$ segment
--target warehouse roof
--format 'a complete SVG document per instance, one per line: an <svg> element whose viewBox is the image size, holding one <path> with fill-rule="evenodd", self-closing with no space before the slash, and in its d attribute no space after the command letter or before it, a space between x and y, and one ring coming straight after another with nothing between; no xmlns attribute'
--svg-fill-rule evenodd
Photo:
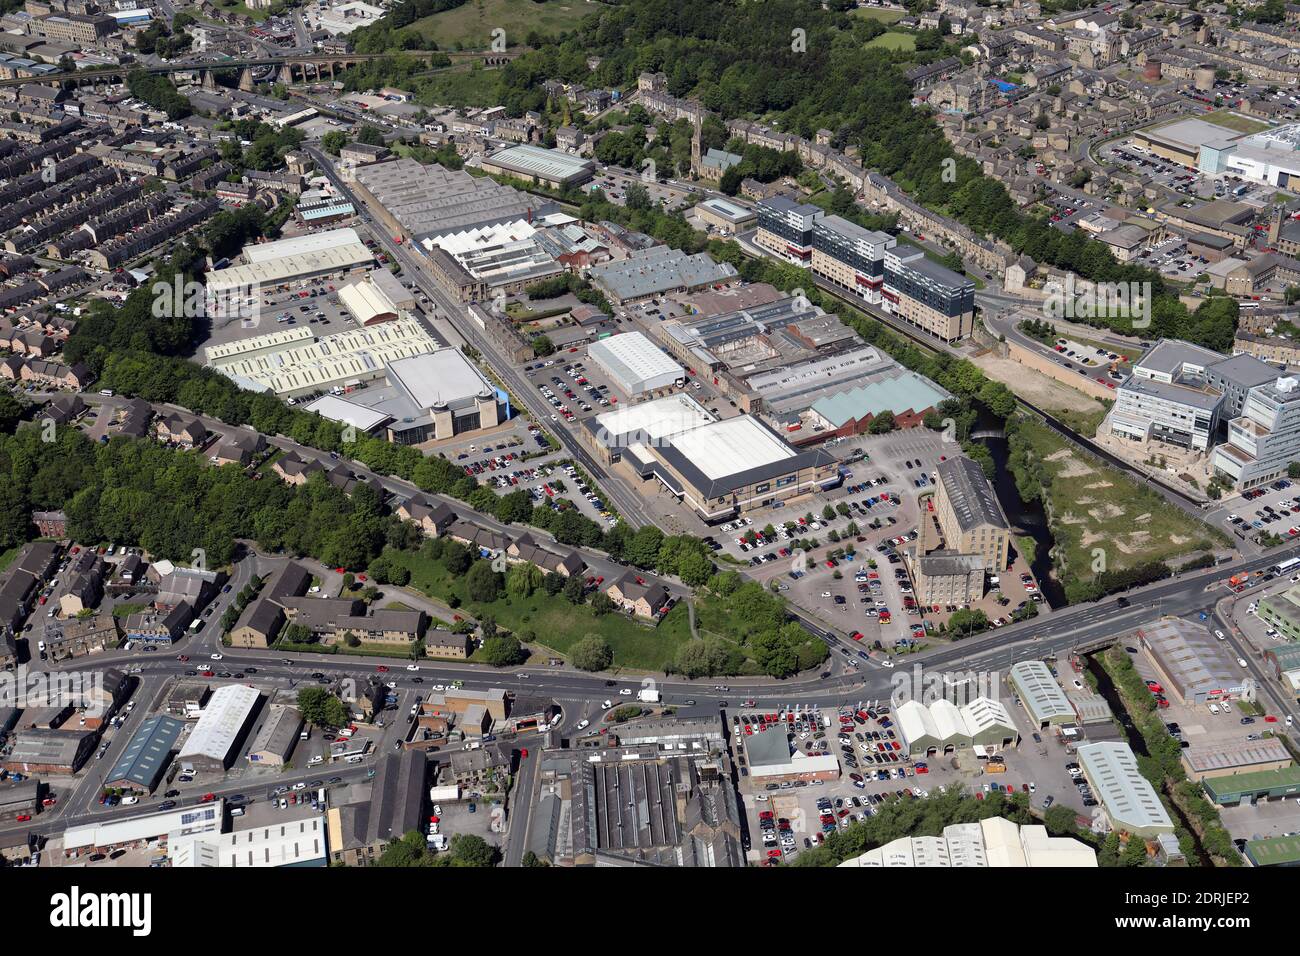
<svg viewBox="0 0 1300 956"><path fill-rule="evenodd" d="M720 497L733 490L767 478L776 478L805 469L818 469L834 464L835 459L822 449L796 451L762 423L746 414L734 418L705 425L671 439L656 451L664 460L685 477L707 498Z"/></svg>
<svg viewBox="0 0 1300 956"><path fill-rule="evenodd" d="M634 331L608 337L591 344L588 349L588 355L622 383L629 385L666 376L679 377L684 370L641 332Z"/></svg>
<svg viewBox="0 0 1300 956"><path fill-rule="evenodd" d="M338 291L339 300L362 325L367 324L383 317L395 317L398 312L397 307L380 288L368 278L344 284Z"/></svg>
<svg viewBox="0 0 1300 956"><path fill-rule="evenodd" d="M1035 720L1041 723L1060 717L1075 718L1075 712L1063 690L1056 681L1046 664L1038 660L1029 660L1016 663L1010 668L1009 676Z"/></svg>
<svg viewBox="0 0 1300 956"><path fill-rule="evenodd" d="M172 810L115 820L70 827L64 832L64 851L72 851L96 847L103 848L154 839L164 835L171 837L197 833L220 832L224 818L224 799L219 798L211 802L197 806L178 807Z"/></svg>
<svg viewBox="0 0 1300 956"><path fill-rule="evenodd" d="M333 421L352 425L363 432L367 432L391 420L391 416L385 413L334 395L325 395L305 405L306 410L317 413L322 417Z"/></svg>
<svg viewBox="0 0 1300 956"><path fill-rule="evenodd" d="M203 757L224 762L261 696L256 688L243 684L230 684L219 688L213 693L198 722L179 755L181 759Z"/></svg>
<svg viewBox="0 0 1300 956"><path fill-rule="evenodd" d="M430 409L440 404L451 405L481 396L489 396L496 391L484 374L457 348L447 347L390 363L388 369L388 379L394 385L403 389L421 409Z"/></svg>
<svg viewBox="0 0 1300 956"><path fill-rule="evenodd" d="M149 790L153 789L169 761L176 742L185 725L183 721L164 715L156 715L147 719L134 734L105 780L112 783L128 782Z"/></svg>
<svg viewBox="0 0 1300 956"><path fill-rule="evenodd" d="M303 724L303 718L300 712L294 708L286 705L274 704L269 709L269 713L249 747L250 760L253 754L267 752L283 757L287 756L294 746Z"/></svg>
<svg viewBox="0 0 1300 956"><path fill-rule="evenodd" d="M875 417L887 410L896 413L919 412L936 407L951 395L928 380L908 370L895 377L885 378L819 399L810 407L833 428L838 428L849 421Z"/></svg>
<svg viewBox="0 0 1300 956"><path fill-rule="evenodd" d="M292 255L309 254L317 254L326 250L354 244L364 244L356 230L352 228L340 228L279 240L252 244L244 247L243 254L248 263L263 262Z"/></svg>
<svg viewBox="0 0 1300 956"><path fill-rule="evenodd" d="M629 443L639 442L655 444L668 437L682 433L717 420L691 397L686 395L670 395L653 401L621 406L615 410L603 413L588 421L594 434L611 447L626 447Z"/></svg>
<svg viewBox="0 0 1300 956"><path fill-rule="evenodd" d="M1212 695L1217 691L1227 692L1240 686L1244 678L1233 654L1226 649L1226 642L1218 642L1205 626L1179 618L1164 618L1142 625L1136 632L1142 644L1156 661L1181 698L1187 700L1198 695Z"/></svg>
<svg viewBox="0 0 1300 956"><path fill-rule="evenodd" d="M590 271L591 280L619 301L634 300L669 291L690 289L734 279L739 273L730 263L717 263L706 253L689 254L666 246L656 246L634 252L625 259L608 262L592 267Z"/></svg>
<svg viewBox="0 0 1300 956"><path fill-rule="evenodd" d="M313 252L303 252L226 268L208 273L206 279L207 288L210 294L283 282L303 276L344 271L373 261L373 253L360 241L350 244L334 246Z"/></svg>
<svg viewBox="0 0 1300 956"><path fill-rule="evenodd" d="M1141 773L1131 747L1126 743L1104 741L1081 745L1077 752L1086 776L1096 790L1098 796L1115 826L1139 835L1148 835L1153 830L1173 831L1173 824L1152 785Z"/></svg>
<svg viewBox="0 0 1300 956"><path fill-rule="evenodd" d="M530 145L518 145L505 148L485 158L485 163L527 176L536 176L543 179L557 181L573 180L590 176L594 167L591 161L561 151Z"/></svg>

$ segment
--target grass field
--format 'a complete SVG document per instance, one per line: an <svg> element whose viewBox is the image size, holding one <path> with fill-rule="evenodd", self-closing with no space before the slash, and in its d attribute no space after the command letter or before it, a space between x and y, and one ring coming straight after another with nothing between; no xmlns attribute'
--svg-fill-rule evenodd
<svg viewBox="0 0 1300 956"><path fill-rule="evenodd" d="M410 585L434 598L450 603L454 596L467 613L477 618L485 614L492 615L500 627L520 635L528 629L534 632L538 643L562 655L587 634L598 634L606 640L614 653L615 666L641 670L662 670L673 658L679 646L691 640L687 610L684 604L675 606L657 628L642 624L619 613L597 615L587 606L574 606L561 596L550 596L541 590L525 599L504 598L487 604L470 603L465 598L464 577L452 578L442 565L419 554L405 551L389 551L389 555L412 573Z"/></svg>
<svg viewBox="0 0 1300 956"><path fill-rule="evenodd" d="M494 30L501 29L506 32L506 41L508 45L522 44L528 33L535 31L544 34L555 34L572 29L586 16L603 8L602 4L577 0L567 0L536 3L531 0L470 0L462 6L417 20L409 27L436 43L441 50L454 49L458 43L463 49L487 49L491 44Z"/></svg>
<svg viewBox="0 0 1300 956"><path fill-rule="evenodd" d="M910 52L915 50L916 43L915 36L909 33L891 31L875 38L865 45L868 50L872 48Z"/></svg>
<svg viewBox="0 0 1300 956"><path fill-rule="evenodd" d="M1269 124L1235 114L1227 110L1219 110L1197 117L1208 122L1237 132L1251 134L1259 132L1269 128Z"/></svg>
<svg viewBox="0 0 1300 956"><path fill-rule="evenodd" d="M888 24L894 23L906 15L907 10L902 10L871 8L857 8L852 11L853 15L870 20L874 20Z"/></svg>
<svg viewBox="0 0 1300 956"><path fill-rule="evenodd" d="M1113 403L1104 404L1097 400L1096 408L1088 412L1072 409L1045 409L1049 414L1076 432L1090 438L1095 437L1098 428Z"/></svg>
<svg viewBox="0 0 1300 956"><path fill-rule="evenodd" d="M1056 563L1063 580L1071 574L1087 575L1094 564L1094 549L1103 550L1106 570L1120 570L1150 562L1165 561L1213 547L1217 541L1208 529L1146 487L1068 445L1064 439L1034 419L1025 420L1019 434L1029 444L1032 460L1040 461L1050 477L1045 492L1058 559Z"/></svg>
<svg viewBox="0 0 1300 956"><path fill-rule="evenodd" d="M8 549L0 553L0 571L5 570L21 551L21 546L19 545Z"/></svg>

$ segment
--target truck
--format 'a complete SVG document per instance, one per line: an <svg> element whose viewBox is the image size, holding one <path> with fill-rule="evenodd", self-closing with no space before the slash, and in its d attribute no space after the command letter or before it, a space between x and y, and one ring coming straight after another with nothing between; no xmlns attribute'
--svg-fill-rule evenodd
<svg viewBox="0 0 1300 956"><path fill-rule="evenodd" d="M637 695L639 701L645 703L659 703L661 700L661 695L657 690L648 688L642 688Z"/></svg>

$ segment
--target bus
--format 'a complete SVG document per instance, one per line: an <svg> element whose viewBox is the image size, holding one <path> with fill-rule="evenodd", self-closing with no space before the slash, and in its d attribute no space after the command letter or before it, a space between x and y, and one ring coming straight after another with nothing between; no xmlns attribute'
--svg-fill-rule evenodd
<svg viewBox="0 0 1300 956"><path fill-rule="evenodd" d="M1275 565L1270 569L1273 574L1280 575L1288 574L1300 568L1300 557L1296 558L1292 558Z"/></svg>

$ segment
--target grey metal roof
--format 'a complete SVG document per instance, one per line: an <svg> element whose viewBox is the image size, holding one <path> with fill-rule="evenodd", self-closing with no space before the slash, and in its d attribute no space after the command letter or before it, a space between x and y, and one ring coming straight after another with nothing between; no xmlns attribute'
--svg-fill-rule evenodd
<svg viewBox="0 0 1300 956"><path fill-rule="evenodd" d="M938 477L952 506L961 529L967 531L980 526L989 525L1000 528L1007 528L1008 524L992 488L980 465L963 456L955 456L939 463L937 470Z"/></svg>
<svg viewBox="0 0 1300 956"><path fill-rule="evenodd" d="M114 783L129 782L149 791L153 790L170 760L176 741L185 725L183 721L166 715L156 715L147 719L136 732L106 778L106 782Z"/></svg>

